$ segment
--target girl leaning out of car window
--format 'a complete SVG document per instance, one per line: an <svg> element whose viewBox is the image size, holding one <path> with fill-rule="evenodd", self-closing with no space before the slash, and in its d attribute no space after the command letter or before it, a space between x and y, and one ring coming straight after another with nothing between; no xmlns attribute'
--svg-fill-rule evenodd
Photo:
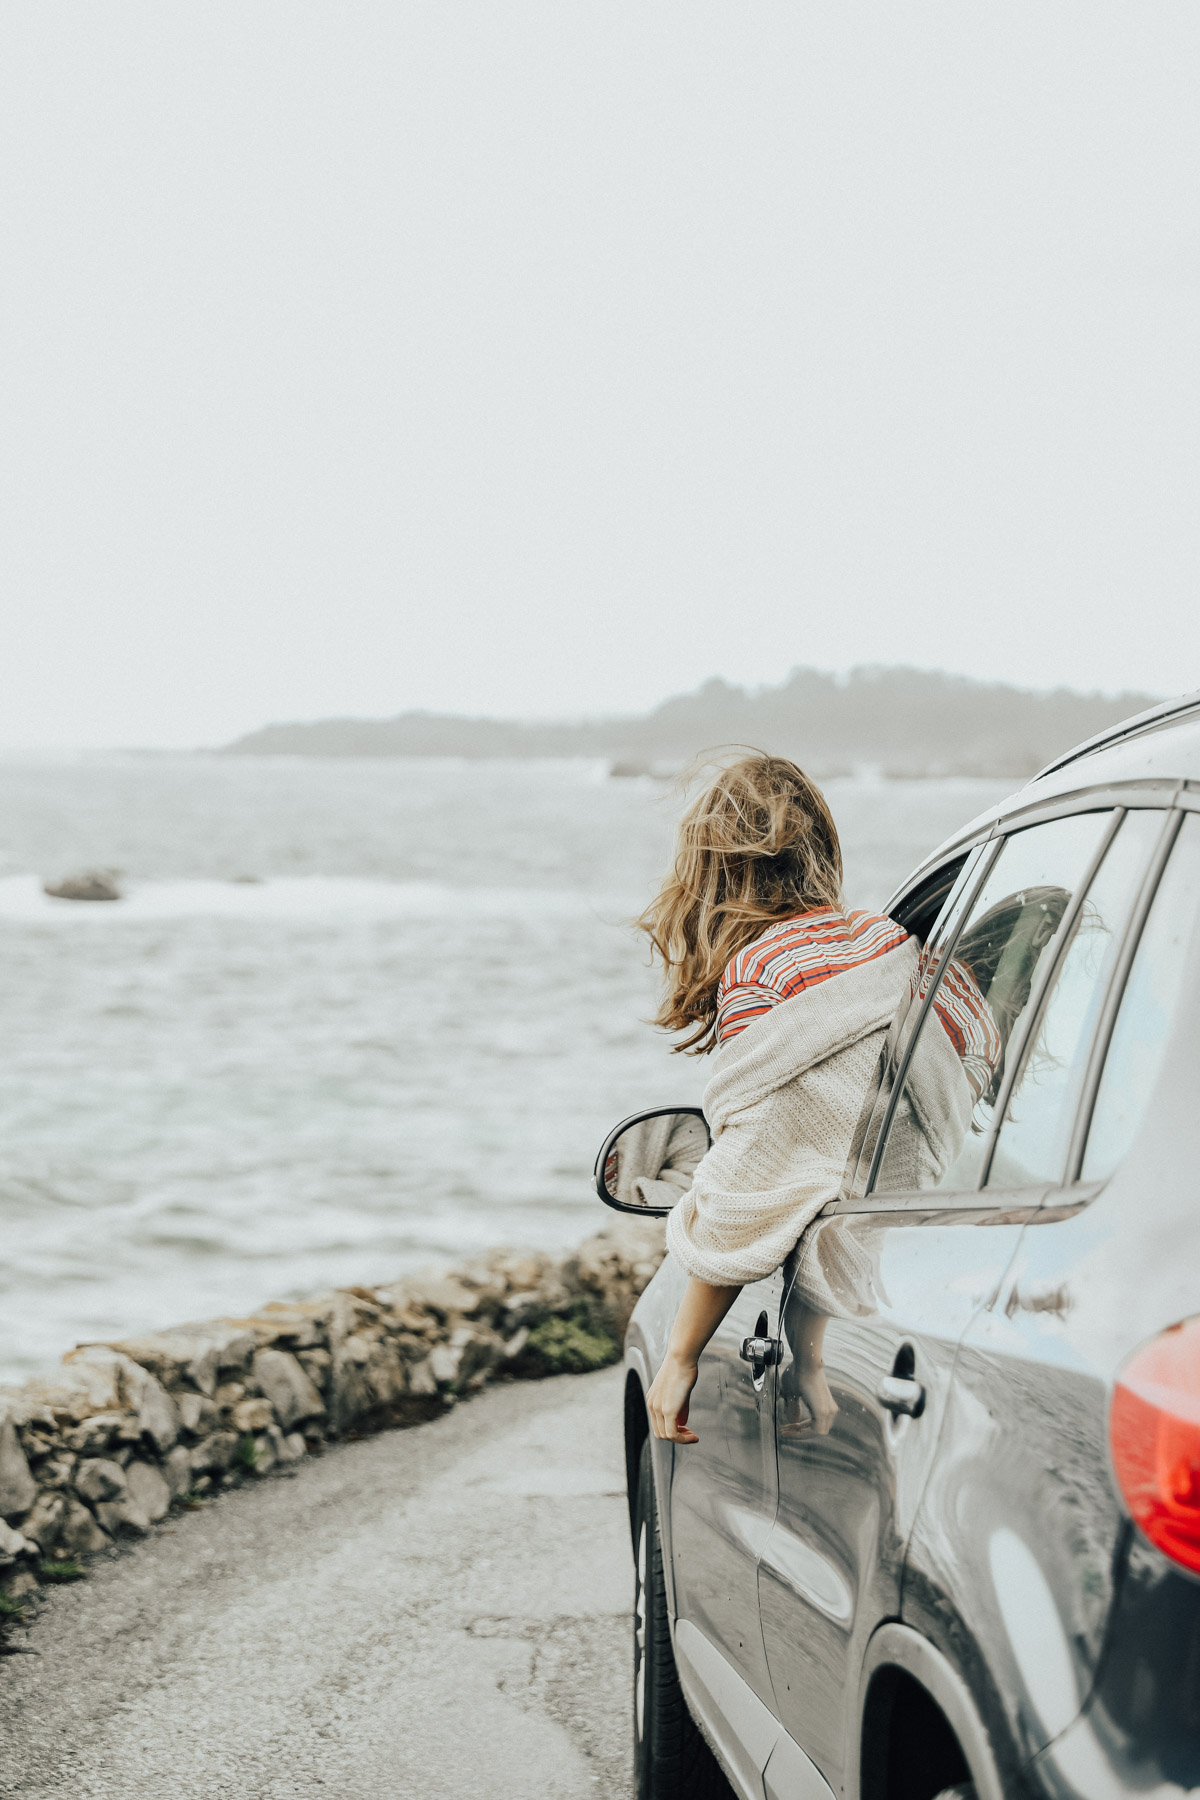
<svg viewBox="0 0 1200 1800"><path fill-rule="evenodd" d="M732 764L689 806L680 823L673 866L641 921L664 968L666 990L655 1023L684 1035L676 1050L713 1056L703 1102L713 1141L667 1221L667 1249L689 1276L664 1359L647 1397L655 1435L682 1444L698 1441L686 1422L700 1354L744 1285L762 1279L781 1265L821 1209L837 1195L859 1113L888 1025L914 977L917 946L890 918L842 906L842 863L836 828L825 798L797 765L783 758L751 754ZM822 1371L821 1345L838 1275L800 1255L803 1320L794 1325L798 1424L826 1431L835 1411Z"/></svg>

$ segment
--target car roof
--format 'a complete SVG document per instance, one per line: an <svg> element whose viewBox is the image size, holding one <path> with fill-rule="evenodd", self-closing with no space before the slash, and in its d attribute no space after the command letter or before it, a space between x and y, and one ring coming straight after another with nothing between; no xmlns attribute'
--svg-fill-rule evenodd
<svg viewBox="0 0 1200 1800"><path fill-rule="evenodd" d="M1159 704L1094 736L1045 766L1032 781L1040 781L1071 764L1101 751L1149 733L1157 733L1200 713L1200 689L1188 694ZM1194 767L1185 772L1194 778L1200 775L1200 767Z"/></svg>
<svg viewBox="0 0 1200 1800"><path fill-rule="evenodd" d="M1144 711L1081 744L1043 768L1023 786L964 825L918 866L886 905L889 913L940 863L968 847L1009 814L1035 806L1038 801L1136 782L1200 782L1200 690Z"/></svg>

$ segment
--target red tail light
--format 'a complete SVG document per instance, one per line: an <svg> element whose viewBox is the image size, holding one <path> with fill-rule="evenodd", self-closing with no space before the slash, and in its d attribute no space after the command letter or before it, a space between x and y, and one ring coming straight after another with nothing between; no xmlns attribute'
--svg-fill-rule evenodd
<svg viewBox="0 0 1200 1800"><path fill-rule="evenodd" d="M1114 1388L1109 1421L1110 1445L1117 1481L1135 1522L1159 1549L1194 1573L1200 1574L1200 1318L1193 1318L1175 1326L1136 1350L1121 1369Z"/></svg>

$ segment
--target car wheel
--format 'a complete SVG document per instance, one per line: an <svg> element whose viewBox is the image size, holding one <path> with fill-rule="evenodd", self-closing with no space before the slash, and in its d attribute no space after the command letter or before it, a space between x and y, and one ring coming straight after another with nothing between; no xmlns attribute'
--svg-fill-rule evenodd
<svg viewBox="0 0 1200 1800"><path fill-rule="evenodd" d="M672 1649L649 1440L641 1450L635 1511L634 1702L634 1745L637 1800L732 1800L731 1789L687 1709L679 1681Z"/></svg>

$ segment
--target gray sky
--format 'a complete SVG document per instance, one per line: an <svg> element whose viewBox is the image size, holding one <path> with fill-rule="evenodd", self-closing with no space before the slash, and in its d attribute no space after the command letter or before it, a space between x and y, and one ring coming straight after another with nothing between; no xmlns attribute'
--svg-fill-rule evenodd
<svg viewBox="0 0 1200 1800"><path fill-rule="evenodd" d="M637 709L710 676L771 683L796 663L916 662L1023 682L1175 691L1200 684L1200 295L1200 10L1193 5L916 4L533 2L144 5L10 0L0 23L0 743L213 743L268 719L428 708L534 715Z"/></svg>

